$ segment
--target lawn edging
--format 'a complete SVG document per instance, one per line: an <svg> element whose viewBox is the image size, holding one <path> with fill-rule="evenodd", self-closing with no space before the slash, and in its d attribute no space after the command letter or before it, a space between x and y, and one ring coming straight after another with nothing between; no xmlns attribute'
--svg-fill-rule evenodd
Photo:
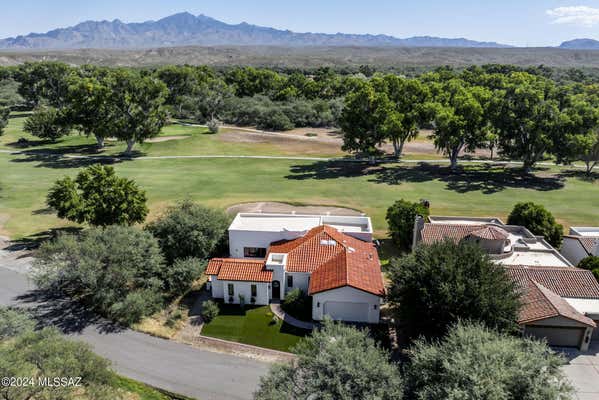
<svg viewBox="0 0 599 400"><path fill-rule="evenodd" d="M194 341L221 351L226 351L235 354L255 355L261 358L265 357L274 361L272 362L286 362L296 360L296 355L292 353L247 344L201 335L196 337Z"/></svg>

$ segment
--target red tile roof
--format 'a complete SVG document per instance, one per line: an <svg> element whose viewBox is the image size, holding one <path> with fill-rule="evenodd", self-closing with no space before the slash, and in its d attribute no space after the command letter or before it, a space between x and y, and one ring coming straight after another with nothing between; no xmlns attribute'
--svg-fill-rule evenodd
<svg viewBox="0 0 599 400"><path fill-rule="evenodd" d="M452 239L457 242L474 232L479 231L487 227L486 225L458 224L440 224L426 223L421 232L422 242L425 244L432 244L446 239Z"/></svg>
<svg viewBox="0 0 599 400"><path fill-rule="evenodd" d="M265 267L265 262L262 260L230 259L215 258L210 260L206 270L206 275L216 275L219 280L236 281L263 282L271 282L273 277L273 271L267 270Z"/></svg>
<svg viewBox="0 0 599 400"><path fill-rule="evenodd" d="M560 296L574 298L580 298L599 299L599 284L595 278L591 271L570 267L512 266L506 266L508 274L520 284L524 284L526 279L530 279L540 284Z"/></svg>
<svg viewBox="0 0 599 400"><path fill-rule="evenodd" d="M522 288L525 292L521 299L523 303L520 313L518 323L525 324L550 318L557 317L562 317L576 321L591 327L596 327L595 322L590 318L575 310L568 302L558 295L532 279L527 279L520 283Z"/></svg>
<svg viewBox="0 0 599 400"><path fill-rule="evenodd" d="M501 228L493 226L486 226L483 228L472 232L468 235L475 237L483 239L492 240L506 240L509 236L508 232Z"/></svg>
<svg viewBox="0 0 599 400"><path fill-rule="evenodd" d="M381 296L384 294L384 289L379 259L377 251L372 243L365 242L344 234L329 226L324 225L312 229L304 236L295 240L272 243L268 253L280 253L287 254L286 272L304 272L311 273L309 295L337 288L348 286Z"/></svg>

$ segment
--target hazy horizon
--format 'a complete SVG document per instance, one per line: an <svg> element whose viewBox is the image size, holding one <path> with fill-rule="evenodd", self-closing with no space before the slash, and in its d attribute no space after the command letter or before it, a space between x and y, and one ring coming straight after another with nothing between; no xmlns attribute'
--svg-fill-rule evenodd
<svg viewBox="0 0 599 400"><path fill-rule="evenodd" d="M300 32L371 34L384 34L401 38L416 36L433 36L449 38L465 38L478 41L486 41L525 47L556 46L565 41L577 38L599 39L599 0L575 1L552 1L530 0L523 4L514 0L483 3L467 0L456 0L452 2L432 1L419 2L376 0L366 4L352 0L343 1L337 0L320 1L306 0L301 2L268 0L252 3L235 0L220 2L174 0L166 4L160 1L122 0L106 0L100 4L83 4L74 0L55 0L50 5L39 0L23 0L18 3L10 3L3 6L3 22L0 26L0 38L12 37L32 33L44 33L53 29L71 26L87 20L110 20L119 19L125 22L140 22L159 19L180 12L189 12L195 15L203 14L230 24L245 22L252 24Z"/></svg>

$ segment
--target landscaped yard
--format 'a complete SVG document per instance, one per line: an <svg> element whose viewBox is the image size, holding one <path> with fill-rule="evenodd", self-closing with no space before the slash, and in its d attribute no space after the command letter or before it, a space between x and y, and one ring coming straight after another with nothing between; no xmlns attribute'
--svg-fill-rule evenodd
<svg viewBox="0 0 599 400"><path fill-rule="evenodd" d="M385 210L399 197L414 201L424 198L430 200L433 214L506 217L516 202L529 200L543 204L566 226L599 223L599 180L587 180L571 169L547 168L538 170L536 176L523 176L519 170L497 166L468 165L455 174L444 165L385 164L373 167L366 164L354 163L268 159L218 159L145 159L117 162L115 167L118 174L134 179L146 190L152 219L168 205L187 197L210 206L225 207L242 202L261 201L278 201L311 204L340 205L361 210L371 216L378 238L386 235ZM0 153L0 233L15 238L40 234L49 229L68 225L66 221L58 219L45 205L46 192L55 180L66 175L75 176L78 169L97 160L64 158L61 154L71 142L86 141L88 149L94 140L75 135L58 144L30 147L25 154ZM268 143L239 143L222 141L218 135L203 134L200 128L176 127L175 135L182 135L187 128L193 131L191 139L148 144L148 154L177 153L184 155L208 153L201 143L210 148L209 154L263 154L282 155ZM21 119L11 119L9 128L0 141L5 149L19 150L6 145L25 135L20 130ZM47 146L55 148L56 154L48 156L43 148ZM114 152L124 146L111 143ZM288 144L285 151L293 150Z"/></svg>
<svg viewBox="0 0 599 400"><path fill-rule="evenodd" d="M274 315L268 306L252 307L247 305L244 310L238 305L229 305L220 303L220 314L213 320L202 328L202 334L207 336L283 351L289 351L308 331L298 329L287 324L278 319L273 319Z"/></svg>

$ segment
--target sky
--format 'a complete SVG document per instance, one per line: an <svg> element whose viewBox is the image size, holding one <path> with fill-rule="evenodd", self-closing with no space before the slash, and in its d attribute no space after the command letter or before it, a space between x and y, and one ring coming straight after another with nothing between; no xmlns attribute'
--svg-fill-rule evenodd
<svg viewBox="0 0 599 400"><path fill-rule="evenodd" d="M0 16L0 38L35 32L45 32L54 28L71 26L86 20L112 20L117 18L126 22L138 22L157 19L182 11L207 15L228 23L247 22L253 24L301 32L385 34L403 38L414 36L466 37L473 40L490 41L519 46L553 46L574 38L590 38L599 39L599 0L572 0L568 1L528 0L475 1L471 0L303 0L161 0L109 0L93 1L71 0L20 0L4 2Z"/></svg>

